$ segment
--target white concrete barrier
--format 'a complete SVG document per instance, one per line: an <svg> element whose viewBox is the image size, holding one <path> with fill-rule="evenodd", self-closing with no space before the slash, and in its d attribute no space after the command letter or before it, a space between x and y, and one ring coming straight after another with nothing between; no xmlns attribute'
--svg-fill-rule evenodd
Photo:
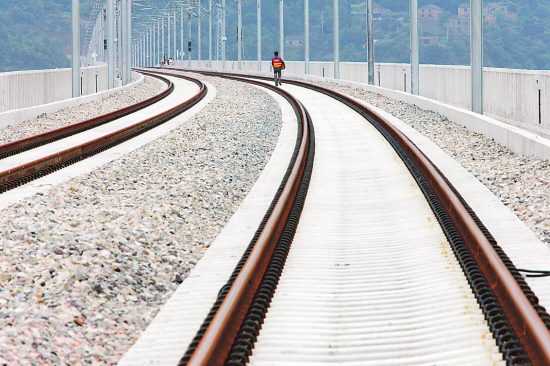
<svg viewBox="0 0 550 366"><path fill-rule="evenodd" d="M483 77L483 105L484 115L540 135L546 137L550 137L550 71L542 71L507 69L484 68ZM420 65L419 82L419 95L468 110L471 110L470 68L466 66ZM382 64L376 63L374 73L374 85L388 89L410 92L410 64ZM366 63L340 62L340 80L367 84L368 80L368 69ZM317 62L310 62L309 75L330 78L334 77L334 66L332 62ZM287 61L285 73L301 75L305 73L304 61ZM258 71L258 61L242 61L242 71ZM191 61L191 68L207 68L208 62L203 60L199 66L198 61ZM226 70L238 70L237 61L226 61ZM270 61L262 61L261 72L270 72ZM214 61L213 69L221 69L221 61ZM189 62L183 61L184 67L188 67Z"/></svg>
<svg viewBox="0 0 550 366"><path fill-rule="evenodd" d="M53 113L61 109L99 100L128 87L132 87L144 80L143 74L133 73L133 83L107 90L107 68L103 74L101 66L96 74L97 67L88 67L83 70L82 84L86 94L77 98L72 98L72 82L70 69L22 72L23 73L5 73L14 75L1 79L6 74L0 74L0 93L13 100L12 105L28 105L30 100L37 104L31 106L17 108L0 112L0 129L5 128L10 125L14 125L33 118L45 113ZM33 85L33 80L37 86L29 89L28 85ZM45 100L55 100L51 102L38 103ZM11 96L10 89L16 96ZM3 82L8 83L8 88ZM47 85L53 86L48 89ZM68 91L63 88L68 88Z"/></svg>
<svg viewBox="0 0 550 366"><path fill-rule="evenodd" d="M0 112L17 109L25 108L72 98L72 78L71 69L53 69L51 70L44 70L0 73ZM86 67L81 69L81 95L87 95L99 92L107 89L107 65L98 65L100 66Z"/></svg>

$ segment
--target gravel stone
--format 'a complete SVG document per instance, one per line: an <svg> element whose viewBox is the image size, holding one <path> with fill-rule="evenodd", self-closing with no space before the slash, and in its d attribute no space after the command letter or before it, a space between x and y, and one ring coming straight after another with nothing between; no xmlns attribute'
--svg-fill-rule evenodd
<svg viewBox="0 0 550 366"><path fill-rule="evenodd" d="M0 356L10 365L114 365L131 346L194 266L241 203L269 159L279 134L281 123L280 108L270 96L254 87L215 78L199 77L215 85L218 96L195 117L167 135L85 176L75 178L2 210L0 220ZM72 123L95 110L105 113L112 101L108 99L51 116L43 117L3 132L3 141L10 141L51 128L58 123Z"/></svg>

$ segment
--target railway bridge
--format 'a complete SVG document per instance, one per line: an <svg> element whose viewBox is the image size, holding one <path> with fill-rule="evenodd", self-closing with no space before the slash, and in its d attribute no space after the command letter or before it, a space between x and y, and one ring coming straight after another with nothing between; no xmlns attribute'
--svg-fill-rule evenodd
<svg viewBox="0 0 550 366"><path fill-rule="evenodd" d="M463 68L428 66L421 68L425 95L412 95L405 82L410 72L404 65L379 64L375 85L365 83L363 64L341 64L340 79L331 78L327 63L315 63L306 76L302 64L289 62L281 87L274 87L268 70L256 71L252 63L237 71L231 62L225 70L197 65L134 69L133 84L105 91L106 66L90 67L85 84L90 96L68 98L51 90L60 83L44 82L43 95L24 97L7 88L12 104L0 111L0 198L2 235L0 261L0 364L236 365L549 365L550 361L549 268L550 223L547 188L550 123L544 102L548 75L512 70L488 69L484 115L469 111ZM19 73L23 91L44 80L71 79L61 71ZM5 80L15 75L0 75L0 88ZM510 89L526 91L512 96Z"/></svg>

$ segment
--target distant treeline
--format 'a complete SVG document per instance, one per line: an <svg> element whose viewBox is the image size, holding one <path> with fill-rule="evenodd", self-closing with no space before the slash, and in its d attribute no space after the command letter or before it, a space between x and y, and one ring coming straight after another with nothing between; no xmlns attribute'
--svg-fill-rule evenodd
<svg viewBox="0 0 550 366"><path fill-rule="evenodd" d="M71 37L71 0L0 0L0 71L6 71L70 67ZM495 24L484 26L484 64L489 67L536 69L550 69L550 3L532 0L516 0L513 4L517 8L518 16L514 21L498 14ZM419 7L431 4L437 5L448 13L440 19L440 31L433 30L438 42L420 46L420 63L469 65L469 37L465 35L448 36L448 32L444 31L447 18L456 16L458 6L469 0L419 0ZM405 13L405 19L380 21L375 23L375 62L409 62L409 24L408 20L409 0L377 0L377 4L388 9ZM362 0L339 0L340 46L340 61L365 61L367 56L364 46L366 39L365 25L360 15L352 15L352 5L360 4ZM333 0L310 1L310 60L333 60ZM267 60L279 46L279 2L262 0L262 58ZM257 60L256 0L243 1L243 56L245 60ZM298 40L304 35L303 0L284 0L284 12L285 35L291 40ZM227 59L237 59L237 6L233 1L227 0ZM304 60L304 44L295 46L285 45L285 60ZM202 32L202 59L208 59L208 15L203 11ZM80 0L82 22L87 20L95 0ZM193 27L193 59L197 58L196 36L197 32L196 17ZM164 8L169 0L149 0L154 5ZM202 8L208 8L208 0L202 0ZM431 35L427 30L423 30L423 36ZM139 30L139 23L135 22L134 28Z"/></svg>

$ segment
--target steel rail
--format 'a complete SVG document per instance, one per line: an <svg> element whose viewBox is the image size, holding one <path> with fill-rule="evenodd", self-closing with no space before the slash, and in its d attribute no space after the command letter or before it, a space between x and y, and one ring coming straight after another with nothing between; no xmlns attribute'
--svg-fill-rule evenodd
<svg viewBox="0 0 550 366"><path fill-rule="evenodd" d="M307 87L318 90L342 100L346 100L349 104L369 115L377 122L393 137L415 162L437 195L455 224L471 252L476 259L493 290L496 294L518 337L524 346L533 364L537 366L550 366L550 332L519 285L494 248L461 201L449 186L444 178L420 149L405 135L385 118L363 105L340 93L324 88L290 80L286 80L285 82Z"/></svg>
<svg viewBox="0 0 550 366"><path fill-rule="evenodd" d="M170 110L158 114L154 116L114 132L79 145L8 170L0 172L0 193L1 193L38 178L87 157L95 154L149 130L171 119L189 109L203 99L207 92L207 86L198 80L185 77L185 79L192 80L200 86L199 92L191 98L178 105Z"/></svg>
<svg viewBox="0 0 550 366"><path fill-rule="evenodd" d="M131 105L115 111L83 121L46 132L8 143L0 146L0 159L15 155L20 153L61 139L99 126L135 112L153 104L163 99L172 93L174 89L173 83L169 80L153 74L143 73L159 79L163 81L167 84L167 89L156 95L143 101Z"/></svg>
<svg viewBox="0 0 550 366"><path fill-rule="evenodd" d="M263 276L276 245L279 240L293 205L306 168L311 132L306 122L306 111L298 101L287 93L286 98L292 100L298 111L298 121L303 127L302 141L300 141L296 161L292 168L289 176L280 196L255 245L212 320L189 360L186 364L190 366L205 365L222 365L227 357L231 347ZM269 85L255 81L251 82L268 88L276 89Z"/></svg>
<svg viewBox="0 0 550 366"><path fill-rule="evenodd" d="M480 266L482 271L499 300L500 304L527 353L534 366L550 366L550 332L520 286L495 249L469 212L442 175L420 149L405 135L382 116L369 109L364 105L340 93L324 88L293 80L284 80L284 82L320 91L337 99L368 115L385 129L411 157L427 180L451 218L472 254ZM272 78L259 76L228 73L218 73L202 72L200 73L215 76L224 76L229 75L266 80L272 80Z"/></svg>

